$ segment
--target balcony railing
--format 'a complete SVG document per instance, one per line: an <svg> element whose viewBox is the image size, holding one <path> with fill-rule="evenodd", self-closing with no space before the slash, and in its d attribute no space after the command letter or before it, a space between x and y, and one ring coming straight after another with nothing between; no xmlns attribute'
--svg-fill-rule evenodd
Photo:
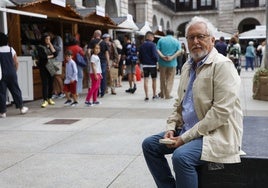
<svg viewBox="0 0 268 188"><path fill-rule="evenodd" d="M248 8L255 7L259 7L259 0L241 0L240 3L241 8Z"/></svg>
<svg viewBox="0 0 268 188"><path fill-rule="evenodd" d="M198 0L196 6L193 6L193 0L185 0L184 2L179 0L176 0L175 3L170 0L159 0L160 3L163 4L172 10L176 12L188 11L201 10L214 10L216 8L215 5L215 0L208 1L202 0ZM208 4L207 2L212 2ZM193 7L197 7L198 8L193 8Z"/></svg>

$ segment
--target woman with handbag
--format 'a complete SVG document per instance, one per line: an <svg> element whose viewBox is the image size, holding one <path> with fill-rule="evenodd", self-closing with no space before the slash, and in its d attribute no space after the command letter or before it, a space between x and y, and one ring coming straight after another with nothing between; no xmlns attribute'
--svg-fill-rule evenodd
<svg viewBox="0 0 268 188"><path fill-rule="evenodd" d="M55 103L52 99L53 86L54 76L57 70L55 65L53 64L53 60L57 55L57 53L54 47L51 42L51 37L46 33L42 36L41 40L41 44L37 47L38 57L38 65L40 73L40 75L42 83L42 89L43 101L41 105L42 108L44 108L48 105L54 105Z"/></svg>

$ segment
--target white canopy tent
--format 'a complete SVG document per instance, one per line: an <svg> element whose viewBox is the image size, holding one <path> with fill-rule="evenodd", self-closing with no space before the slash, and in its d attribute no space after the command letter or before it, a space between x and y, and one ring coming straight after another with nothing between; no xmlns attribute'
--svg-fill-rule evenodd
<svg viewBox="0 0 268 188"><path fill-rule="evenodd" d="M239 39L262 39L266 38L266 25L262 25L260 26L256 26L256 28L245 32L239 34Z"/></svg>
<svg viewBox="0 0 268 188"><path fill-rule="evenodd" d="M124 20L124 21L118 24L118 27L122 28L126 28L124 29L116 29L116 31L129 32L138 31L139 29L138 27L133 20L133 19L132 15L128 14Z"/></svg>
<svg viewBox="0 0 268 188"><path fill-rule="evenodd" d="M140 31L136 31L137 34L140 35L144 35L147 33L145 32L152 31L152 29L151 29L148 22L146 20L145 22L139 30Z"/></svg>
<svg viewBox="0 0 268 188"><path fill-rule="evenodd" d="M217 40L221 39L219 38L223 36L225 39L226 40L232 39L231 38L233 35L229 33L217 30L215 32L214 30L214 35L216 39Z"/></svg>

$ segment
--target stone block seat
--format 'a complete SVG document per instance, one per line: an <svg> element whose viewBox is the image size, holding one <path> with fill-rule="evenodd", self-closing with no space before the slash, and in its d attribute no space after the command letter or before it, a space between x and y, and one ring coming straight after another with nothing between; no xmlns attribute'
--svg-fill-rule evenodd
<svg viewBox="0 0 268 188"><path fill-rule="evenodd" d="M244 117L244 131L242 149L247 154L241 157L241 163L237 164L224 164L222 169L215 170L211 170L207 164L203 166L198 169L199 177L199 188L264 188L268 187L268 117Z"/></svg>

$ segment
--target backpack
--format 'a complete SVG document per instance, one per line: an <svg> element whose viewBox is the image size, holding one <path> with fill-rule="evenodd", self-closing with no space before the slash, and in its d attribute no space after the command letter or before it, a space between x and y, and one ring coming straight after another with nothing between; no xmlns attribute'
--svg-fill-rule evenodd
<svg viewBox="0 0 268 188"><path fill-rule="evenodd" d="M229 57L229 58L234 59L239 59L239 57L240 53L238 48L236 46L232 45L231 45L228 51Z"/></svg>
<svg viewBox="0 0 268 188"><path fill-rule="evenodd" d="M138 59L137 52L137 48L135 44L133 43L129 44L128 44L126 48L127 52L126 53L127 59L126 57L127 61L127 64L131 64L135 65L136 64Z"/></svg>
<svg viewBox="0 0 268 188"><path fill-rule="evenodd" d="M76 56L76 61L77 65L78 65L84 68L85 67L87 66L87 62L85 58L79 53L77 53Z"/></svg>

